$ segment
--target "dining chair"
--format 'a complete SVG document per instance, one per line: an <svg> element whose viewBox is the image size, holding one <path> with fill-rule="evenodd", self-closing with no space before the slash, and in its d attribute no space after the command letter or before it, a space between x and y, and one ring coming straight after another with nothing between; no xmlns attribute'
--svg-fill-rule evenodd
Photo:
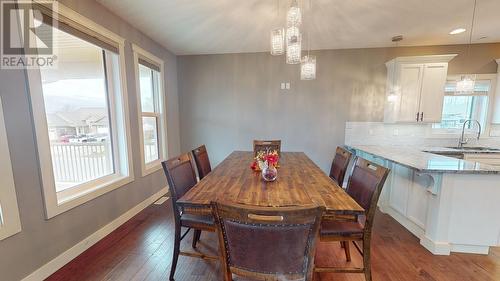
<svg viewBox="0 0 500 281"><path fill-rule="evenodd" d="M173 210L175 225L174 248L170 274L170 280L174 280L174 276L178 260L179 255L195 257L212 260L217 260L220 258L213 256L209 256L198 253L184 252L180 251L180 243L190 230L194 229L192 247L196 249L196 245L200 238L201 231L215 232L215 226L213 218L211 215L204 216L200 215L195 215L184 213L182 208L177 205L177 200L193 187L197 182L195 174L189 154L183 154L177 157L161 162L168 181L170 195L172 199ZM188 228L181 236L181 227Z"/></svg>
<svg viewBox="0 0 500 281"><path fill-rule="evenodd" d="M345 175L350 162L352 156L351 152L341 147L337 147L335 155L333 160L332 163L329 175L329 177L333 179L338 185L342 187L344 182Z"/></svg>
<svg viewBox="0 0 500 281"><path fill-rule="evenodd" d="M218 233L223 276L225 281L232 281L233 274L241 277L262 280L302 280L309 281L313 279L315 249L321 217L324 211L324 207L315 206L305 207L287 207L279 208L242 205L226 205L222 203L212 202L212 210Z"/></svg>
<svg viewBox="0 0 500 281"><path fill-rule="evenodd" d="M320 235L320 241L325 242L340 241L344 248L347 261L351 261L349 243L352 242L355 247L363 257L363 268L345 267L341 268L335 267L316 267L315 271L320 272L359 273L364 273L366 281L371 281L371 251L370 249L373 223L379 197L390 170L357 156L352 173L349 179L346 192L362 207L365 209L365 214L352 220L337 220L333 219L323 220L321 224ZM355 242L363 242L361 247Z"/></svg>
<svg viewBox="0 0 500 281"><path fill-rule="evenodd" d="M258 152L262 151L266 151L271 150L269 151L276 150L278 153L278 155L281 155L281 140L254 140L253 143L254 155L256 156Z"/></svg>
<svg viewBox="0 0 500 281"><path fill-rule="evenodd" d="M197 168L198 174L200 180L206 176L207 174L211 172L211 166L207 150L204 144L201 146L192 150L192 154Z"/></svg>

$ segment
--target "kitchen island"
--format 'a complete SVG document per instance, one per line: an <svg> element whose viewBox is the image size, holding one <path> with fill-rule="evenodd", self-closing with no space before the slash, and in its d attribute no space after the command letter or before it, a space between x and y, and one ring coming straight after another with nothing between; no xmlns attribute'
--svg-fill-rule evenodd
<svg viewBox="0 0 500 281"><path fill-rule="evenodd" d="M379 201L379 207L382 212L387 213L420 239L420 243L432 253L438 255L448 255L453 252L488 254L490 246L500 246L500 168L482 163L449 157L425 152L413 147L369 146L354 145L348 147L358 156L365 158L391 169L391 173L388 178Z"/></svg>

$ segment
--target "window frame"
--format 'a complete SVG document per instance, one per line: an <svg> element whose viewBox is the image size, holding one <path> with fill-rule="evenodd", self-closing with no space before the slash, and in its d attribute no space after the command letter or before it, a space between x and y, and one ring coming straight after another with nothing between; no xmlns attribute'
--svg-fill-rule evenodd
<svg viewBox="0 0 500 281"><path fill-rule="evenodd" d="M138 127L140 139L141 171L143 177L162 169L161 162L165 161L167 157L167 137L166 102L164 82L164 61L156 56L147 51L135 44L132 44L136 90L136 96L138 123ZM143 112L142 109L140 85L139 60L141 59L159 67L157 86L158 88L158 96L153 98L155 101L155 108L158 112L153 113L149 112ZM158 159L148 163L145 162L144 142L143 117L155 117L159 122L157 125L158 151Z"/></svg>
<svg viewBox="0 0 500 281"><path fill-rule="evenodd" d="M2 159L2 165L0 165L0 186L1 184L0 193L0 241L20 232L22 228L20 220L16 193L12 167L6 129L1 96L0 98L0 154L5 155L5 159Z"/></svg>
<svg viewBox="0 0 500 281"><path fill-rule="evenodd" d="M115 166L115 174L105 176L77 186L70 191L65 191L62 197L56 191L50 148L50 144L44 102L40 69L34 68L26 70L28 80L38 156L41 176L46 218L49 219L134 181L128 100L126 80L125 57L125 39L61 4L58 2L56 14L72 20L76 24L90 29L98 33L118 46L118 51L116 60L105 55L106 64L114 67L108 67L106 76L109 105L111 133L113 140L113 159Z"/></svg>
<svg viewBox="0 0 500 281"><path fill-rule="evenodd" d="M487 110L485 119L485 123L482 129L481 135L488 136L492 126L491 122L493 117L494 103L497 79L496 78L496 74L476 74L476 80L490 80L490 88L487 95L480 95L483 96L487 96L488 100ZM462 129L448 128L433 128L431 123L430 130L429 137L437 137L448 138L452 135L455 136L461 133ZM448 75L447 81L455 81L459 80L462 75ZM473 134L477 132L477 128L474 127L473 129L467 129L466 127L465 134ZM442 97L446 96L446 94Z"/></svg>

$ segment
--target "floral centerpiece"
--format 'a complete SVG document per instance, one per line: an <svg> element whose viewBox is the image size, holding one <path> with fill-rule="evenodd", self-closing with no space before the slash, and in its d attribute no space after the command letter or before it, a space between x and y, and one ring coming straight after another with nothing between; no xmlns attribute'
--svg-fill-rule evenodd
<svg viewBox="0 0 500 281"><path fill-rule="evenodd" d="M273 151L259 151L256 156L251 166L252 170L257 171L262 171L262 176L264 180L269 181L274 181L277 177L277 170L279 159L279 153L275 150Z"/></svg>

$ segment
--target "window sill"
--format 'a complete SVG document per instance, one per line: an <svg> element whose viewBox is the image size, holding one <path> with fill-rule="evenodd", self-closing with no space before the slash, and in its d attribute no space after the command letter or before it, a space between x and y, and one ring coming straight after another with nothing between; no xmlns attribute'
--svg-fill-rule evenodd
<svg viewBox="0 0 500 281"><path fill-rule="evenodd" d="M92 200L98 197L130 183L134 180L133 176L115 176L107 181L73 194L64 196L57 194L57 205L46 205L47 219L49 219L67 211Z"/></svg>
<svg viewBox="0 0 500 281"><path fill-rule="evenodd" d="M1 241L20 232L21 232L21 226L19 221L16 221L9 227L5 225L0 225L0 241Z"/></svg>
<svg viewBox="0 0 500 281"><path fill-rule="evenodd" d="M161 159L145 164L143 164L142 171L142 177L148 176L149 175L157 171L162 169L162 164L161 164L163 160Z"/></svg>
<svg viewBox="0 0 500 281"><path fill-rule="evenodd" d="M428 132L427 137L434 138L449 138L460 137L461 133L462 133L462 129L450 129L434 128L430 128ZM466 129L465 131L465 135L470 136L474 135L475 137L477 134L477 130ZM481 135L485 135L486 134L486 130L482 130Z"/></svg>

